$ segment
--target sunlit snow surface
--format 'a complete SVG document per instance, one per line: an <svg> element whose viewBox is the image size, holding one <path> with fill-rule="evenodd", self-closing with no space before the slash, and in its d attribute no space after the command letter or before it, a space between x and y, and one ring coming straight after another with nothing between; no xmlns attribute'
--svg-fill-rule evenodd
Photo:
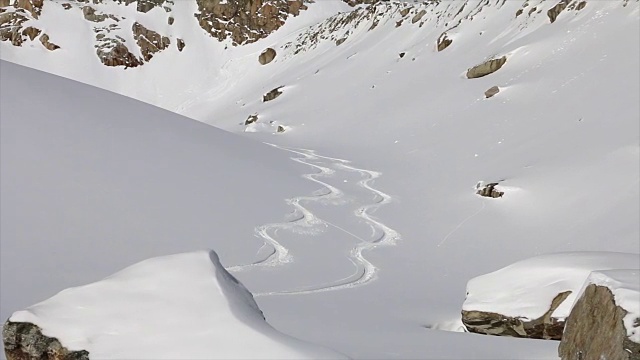
<svg viewBox="0 0 640 360"><path fill-rule="evenodd" d="M99 282L65 290L45 301L13 314L9 320L16 322L30 322L41 327L45 335L55 337L70 350L87 350L91 358L100 359L229 359L233 358L256 359L330 359L344 358L340 354L300 341L277 332L265 322L262 314L250 293L222 267L215 251L201 251L149 259L127 268Z"/></svg>

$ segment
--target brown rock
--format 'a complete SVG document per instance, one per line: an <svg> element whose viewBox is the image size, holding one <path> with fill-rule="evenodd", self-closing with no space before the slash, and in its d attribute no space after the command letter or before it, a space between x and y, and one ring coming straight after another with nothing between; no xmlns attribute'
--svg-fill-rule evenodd
<svg viewBox="0 0 640 360"><path fill-rule="evenodd" d="M300 11L307 8L303 0L272 0L268 1L258 0L228 0L222 4L219 0L196 0L199 12L195 14L200 26L211 35L221 41L230 37L234 45L239 45L254 42L265 37L282 26L289 15L297 15Z"/></svg>
<svg viewBox="0 0 640 360"><path fill-rule="evenodd" d="M554 21L558 18L557 17L567 6L568 1L564 0L563 0L547 11L547 13L551 23L556 22Z"/></svg>
<svg viewBox="0 0 640 360"><path fill-rule="evenodd" d="M69 3L63 3L62 6L65 10L68 10L72 8L72 5Z"/></svg>
<svg viewBox="0 0 640 360"><path fill-rule="evenodd" d="M42 34L39 39L43 46L47 49L51 51L55 50L60 48L61 47L53 43L49 42L49 36L46 34Z"/></svg>
<svg viewBox="0 0 640 360"><path fill-rule="evenodd" d="M490 98L494 96L500 92L500 88L497 86L493 86L484 92L485 96L485 98Z"/></svg>
<svg viewBox="0 0 640 360"><path fill-rule="evenodd" d="M162 36L156 32L148 29L136 21L132 27L133 36L137 44L140 48L142 54L145 61L150 61L154 54L165 49L170 45L170 41L168 37Z"/></svg>
<svg viewBox="0 0 640 360"><path fill-rule="evenodd" d="M518 9L516 12L515 16L517 17L521 15L523 13L523 9Z"/></svg>
<svg viewBox="0 0 640 360"><path fill-rule="evenodd" d="M466 76L470 79L482 77L493 73L501 68L505 64L507 60L506 56L496 59L492 59L485 62L479 65L473 67L468 70Z"/></svg>
<svg viewBox="0 0 640 360"><path fill-rule="evenodd" d="M33 17L37 19L41 13L44 4L44 0L14 0L14 7L18 9L24 9L29 12L30 12Z"/></svg>
<svg viewBox="0 0 640 360"><path fill-rule="evenodd" d="M267 102L275 99L280 96L283 92L279 90L284 87L282 86L275 88L264 95L263 96L263 102Z"/></svg>
<svg viewBox="0 0 640 360"><path fill-rule="evenodd" d="M125 45L121 43L117 43L114 47L110 48L98 48L97 53L98 56L104 65L109 66L124 66L126 70L126 68L131 67L135 67L139 66L143 64L142 59L138 59L135 55L133 55Z"/></svg>
<svg viewBox="0 0 640 360"><path fill-rule="evenodd" d="M178 38L177 41L177 47L180 52L183 50L186 45L183 39Z"/></svg>
<svg viewBox="0 0 640 360"><path fill-rule="evenodd" d="M550 316L564 300L570 295L571 291L566 291L559 294L553 299L548 311L539 318L529 321L516 317L511 317L496 313L479 311L462 311L462 321L468 331L475 333L490 335L553 340L561 340L565 322Z"/></svg>
<svg viewBox="0 0 640 360"><path fill-rule="evenodd" d="M566 321L563 337L558 349L558 355L564 360L591 360L610 359L627 360L631 359L636 360L640 359L640 345L630 340L627 336L627 330L624 325L623 320L627 312L615 303L614 296L609 288L592 284L586 287L584 292L574 305Z"/></svg>
<svg viewBox="0 0 640 360"><path fill-rule="evenodd" d="M95 22L101 22L107 19L109 15L103 14L96 14L96 10L90 6L84 6L82 9L83 14L84 18L88 21Z"/></svg>
<svg viewBox="0 0 640 360"><path fill-rule="evenodd" d="M8 360L89 360L89 354L86 350L74 351L70 351L62 345L56 338L43 335L41 329L37 326L31 323L7 321L4 325L2 331L5 354Z"/></svg>
<svg viewBox="0 0 640 360"><path fill-rule="evenodd" d="M276 51L272 48L267 48L259 55L259 59L260 64L264 65L268 64L273 61L273 60L276 56Z"/></svg>
<svg viewBox="0 0 640 360"><path fill-rule="evenodd" d="M424 9L419 12L412 18L411 23L414 24L422 19L422 18L426 13L426 9L425 11Z"/></svg>
<svg viewBox="0 0 640 360"><path fill-rule="evenodd" d="M31 26L29 26L22 31L22 35L28 36L31 41L33 41L41 32L41 30L33 27Z"/></svg>
<svg viewBox="0 0 640 360"><path fill-rule="evenodd" d="M168 16L168 25L173 25L173 24L175 20L171 15L169 18Z"/></svg>
<svg viewBox="0 0 640 360"><path fill-rule="evenodd" d="M437 49L439 52L447 48L453 41L453 40L448 38L446 32L443 32L438 39L437 45Z"/></svg>
<svg viewBox="0 0 640 360"><path fill-rule="evenodd" d="M485 197L498 198L503 196L505 193L494 188L499 184L497 183L489 183L482 188L477 190L476 194Z"/></svg>

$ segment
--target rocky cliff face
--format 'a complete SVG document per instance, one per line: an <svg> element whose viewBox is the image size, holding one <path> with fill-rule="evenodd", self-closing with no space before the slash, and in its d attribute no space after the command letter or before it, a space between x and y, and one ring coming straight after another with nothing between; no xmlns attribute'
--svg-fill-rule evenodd
<svg viewBox="0 0 640 360"><path fill-rule="evenodd" d="M570 360L631 359L636 360L640 359L640 344L633 341L627 335L631 329L626 328L623 320L628 311L617 304L613 293L608 287L589 283L580 299L574 305L570 315L567 319L565 330L558 351L559 356L564 360ZM634 320L636 326L640 327L640 317Z"/></svg>

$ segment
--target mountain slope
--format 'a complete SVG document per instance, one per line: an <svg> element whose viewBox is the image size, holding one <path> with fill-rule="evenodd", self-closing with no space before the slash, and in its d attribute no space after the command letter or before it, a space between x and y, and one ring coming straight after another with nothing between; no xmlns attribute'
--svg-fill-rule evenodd
<svg viewBox="0 0 640 360"><path fill-rule="evenodd" d="M2 58L107 88L246 136L289 148L303 148L333 159L349 159L359 167L381 174L369 183L392 199L371 215L402 235L395 246L373 247L362 254L379 269L377 281L346 290L300 295L259 296L256 300L276 327L355 357L433 358L482 356L486 358L555 357L555 344L433 331L437 329L460 329L460 312L468 279L535 255L564 251L614 251L638 254L640 203L640 130L639 125L640 3L636 1L476 1L387 3L350 8L340 1L317 1L266 38L241 47L211 39L197 24L179 19L191 19L197 5L178 1L173 9L177 27L163 34L186 39L186 48L160 53L143 66L128 69L104 67L93 54L93 39L51 51L2 44ZM273 293L271 284L278 283L276 291L293 292L318 285L319 274L330 273L335 283L354 274L352 237L341 234L322 248L322 261L308 260L309 268L292 277L290 268L237 273L238 277L252 292ZM329 205L313 202L307 208L362 239L375 239L381 234L364 223L353 223L353 216L363 203L357 201L352 214L332 213ZM507 58L495 74L467 79L468 70L486 61ZM311 248L312 237L302 233L290 238L282 234L284 245ZM333 178L326 182L340 191L352 190L360 177ZM478 187L494 182L503 196L495 199L477 196ZM258 56L269 46L277 55L268 65L259 65ZM153 10L134 19L161 32L162 26L142 22L161 13ZM325 159L314 163L334 171L345 170ZM82 58L80 69L69 66L73 58ZM484 92L496 86L500 91L487 99ZM266 102L264 95L280 92L278 97ZM369 193L370 202L381 199Z"/></svg>

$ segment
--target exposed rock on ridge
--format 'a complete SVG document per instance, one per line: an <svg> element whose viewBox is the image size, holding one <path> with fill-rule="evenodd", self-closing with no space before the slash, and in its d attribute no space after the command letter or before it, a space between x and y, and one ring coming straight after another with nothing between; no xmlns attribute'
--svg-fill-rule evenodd
<svg viewBox="0 0 640 360"><path fill-rule="evenodd" d="M33 324L24 322L12 322L8 321L4 324L2 333L5 354L8 360L89 360L89 354L86 350L76 351L70 351L63 346L56 338L49 337L44 335L39 327Z"/></svg>
<svg viewBox="0 0 640 360"><path fill-rule="evenodd" d="M565 322L550 316L570 294L572 291L566 291L559 294L553 299L549 309L539 318L528 321L522 318L505 316L497 313L478 311L462 311L462 321L468 331L481 334L516 337L557 340L561 340Z"/></svg>
<svg viewBox="0 0 640 360"><path fill-rule="evenodd" d="M228 0L224 2L217 0L196 0L199 12L195 14L200 26L212 36L221 41L230 38L235 45L251 43L267 36L282 26L289 15L298 15L301 10L308 9L303 0Z"/></svg>

